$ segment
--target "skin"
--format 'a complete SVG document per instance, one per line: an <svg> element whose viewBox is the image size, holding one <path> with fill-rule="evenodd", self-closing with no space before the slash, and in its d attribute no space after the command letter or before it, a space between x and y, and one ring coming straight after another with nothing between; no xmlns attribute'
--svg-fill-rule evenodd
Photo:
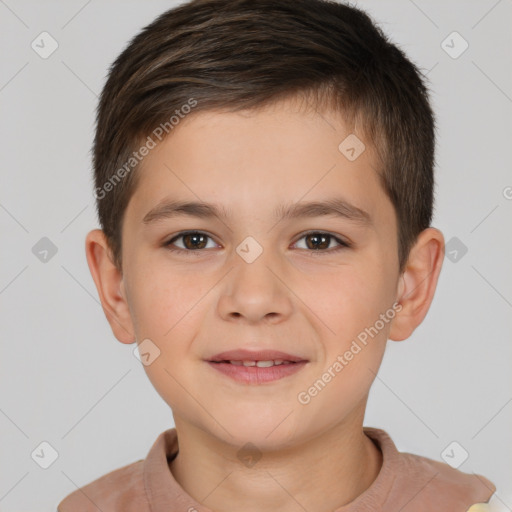
<svg viewBox="0 0 512 512"><path fill-rule="evenodd" d="M397 221L393 207L377 180L376 160L369 143L356 161L349 161L337 147L350 133L338 114L306 110L290 99L257 111L239 113L201 112L190 115L143 160L141 182L128 204L122 229L123 273L114 267L103 231L95 229L86 236L87 259L105 314L117 339L124 344L149 338L160 350L160 355L144 369L156 390L172 409L179 440L179 454L169 467L179 484L195 499L217 512L279 510L283 512L305 510L329 511L349 503L371 486L383 464L380 451L362 430L369 390L381 363L387 340L399 341L408 338L425 317L432 301L443 260L444 235L436 228L424 229L411 251L404 274L398 274ZM299 355L310 361L297 374L269 383L254 385L237 383L210 367L204 360L224 350L269 348ZM272 213L277 205L324 199L337 195L371 214L371 228L334 216L284 220L274 219ZM402 310L305 406L296 399L299 392L307 390L348 349L355 337L396 303ZM165 198L214 202L233 210L228 219L176 216L147 225L141 221L148 211ZM194 240L176 239L173 245L189 253L173 253L164 244L183 230L200 230L208 234L201 249L193 249ZM264 250L256 260L248 264L235 250L248 235L254 238ZM352 247L330 252L340 245L331 237L319 250L304 233L310 229L352 242ZM249 468L236 455L249 440L263 456Z"/></svg>

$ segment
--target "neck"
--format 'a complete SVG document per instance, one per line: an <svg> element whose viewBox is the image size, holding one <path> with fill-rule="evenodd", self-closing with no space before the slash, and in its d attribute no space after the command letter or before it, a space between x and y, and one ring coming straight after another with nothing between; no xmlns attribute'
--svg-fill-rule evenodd
<svg viewBox="0 0 512 512"><path fill-rule="evenodd" d="M283 512L295 512L300 509L328 512L347 504L367 490L376 478L382 465L382 454L370 438L364 434L361 422L348 428L346 423L340 424L299 445L263 453L261 458L251 467L241 464L233 447L190 424L181 422L175 417L179 446L179 453L169 466L174 477L183 489L197 501L215 512L261 512L274 509Z"/></svg>

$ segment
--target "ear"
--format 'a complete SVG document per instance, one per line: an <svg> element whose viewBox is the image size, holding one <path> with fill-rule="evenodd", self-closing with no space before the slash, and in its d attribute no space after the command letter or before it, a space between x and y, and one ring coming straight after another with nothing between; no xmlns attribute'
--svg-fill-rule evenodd
<svg viewBox="0 0 512 512"><path fill-rule="evenodd" d="M87 233L85 246L88 265L98 292L103 310L115 336L120 342L128 344L135 342L134 330L127 301L126 300L122 273L117 268L113 262L112 254L103 231L98 228Z"/></svg>
<svg viewBox="0 0 512 512"><path fill-rule="evenodd" d="M433 228L427 228L420 233L415 244L411 250L405 269L399 278L397 301L403 307L396 315L392 322L388 337L392 340L399 341L407 339L421 323L429 310L436 288L444 257L444 238L440 230Z"/></svg>

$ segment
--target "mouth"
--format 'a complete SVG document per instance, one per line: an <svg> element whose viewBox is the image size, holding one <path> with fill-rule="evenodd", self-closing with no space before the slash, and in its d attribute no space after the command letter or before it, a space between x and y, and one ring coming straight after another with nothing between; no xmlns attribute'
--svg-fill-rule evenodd
<svg viewBox="0 0 512 512"><path fill-rule="evenodd" d="M211 363L215 363L219 364L224 363L228 363L237 366L254 367L252 366L261 367L267 367L278 366L282 364L286 365L289 364L296 364L296 361L281 360L275 359L277 360L232 360L214 361L210 361Z"/></svg>
<svg viewBox="0 0 512 512"><path fill-rule="evenodd" d="M291 354L285 352L273 350L260 350L254 351L242 349L220 352L209 359L209 361L214 362L250 362L248 363L257 362L263 362L267 363L271 361L279 364L288 363L295 363L304 361L308 361L306 359L297 355Z"/></svg>
<svg viewBox="0 0 512 512"><path fill-rule="evenodd" d="M260 351L236 350L220 353L206 361L211 367L228 377L238 382L246 384L261 384L278 380L296 373L306 365L309 361L301 357L283 352L266 350Z"/></svg>

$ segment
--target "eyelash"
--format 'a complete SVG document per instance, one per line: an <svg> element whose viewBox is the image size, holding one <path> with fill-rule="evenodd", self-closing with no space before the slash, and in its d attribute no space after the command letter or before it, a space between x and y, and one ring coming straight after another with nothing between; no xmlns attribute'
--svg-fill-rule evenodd
<svg viewBox="0 0 512 512"><path fill-rule="evenodd" d="M335 253L341 250L347 249L352 247L351 243L344 241L330 233L321 231L308 231L301 236L295 243L296 243L303 238L309 235L324 235L333 239L341 245L333 249L322 249L314 250L304 249L314 255L324 253L330 254ZM211 236L206 233L201 231L192 230L178 233L178 234L162 245L171 252L180 253L185 253L188 255L195 252L197 256L198 254L206 249L198 249L194 250L177 248L170 245L177 240L187 235L193 234L204 235L208 238L213 239Z"/></svg>

